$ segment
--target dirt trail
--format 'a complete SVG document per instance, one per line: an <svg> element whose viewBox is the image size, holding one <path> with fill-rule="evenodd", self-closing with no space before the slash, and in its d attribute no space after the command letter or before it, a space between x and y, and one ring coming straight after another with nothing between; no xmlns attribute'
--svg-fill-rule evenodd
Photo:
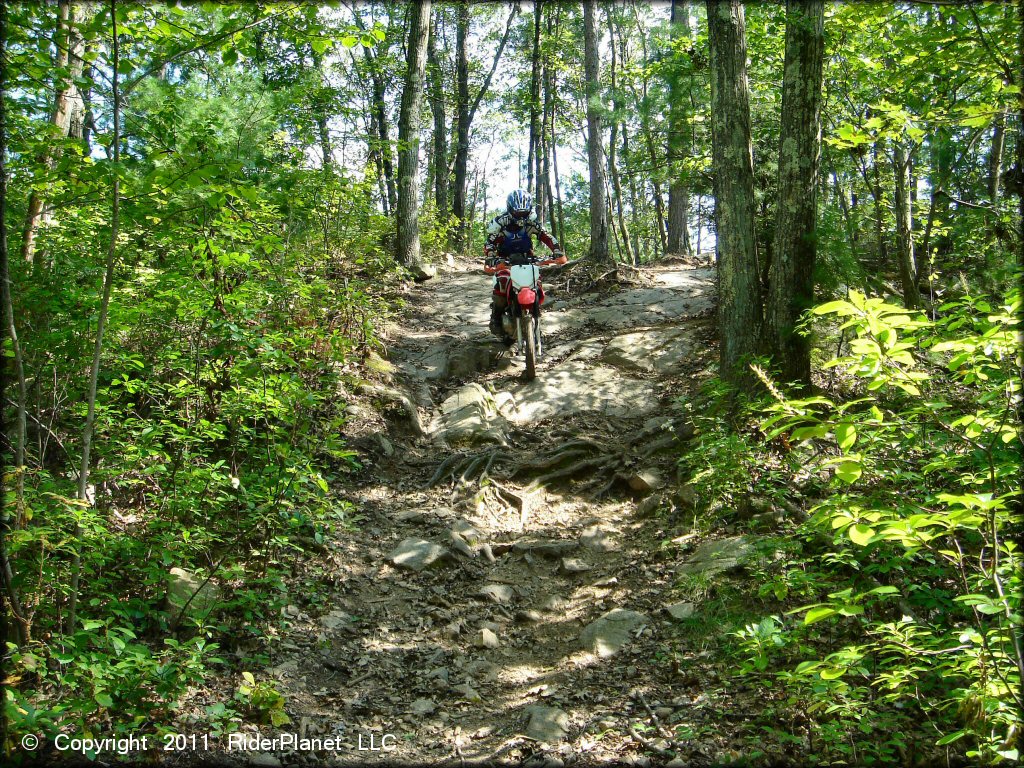
<svg viewBox="0 0 1024 768"><path fill-rule="evenodd" d="M321 603L289 607L291 625L264 674L277 681L293 723L283 729L311 736L342 735L352 747L332 757L298 752L258 756L266 764L527 762L532 765L590 764L631 759L663 765L673 754L693 761L714 745L676 742L675 724L713 720L714 702L688 668L700 652L673 641L673 625L694 608L672 604L679 548L663 546L681 523L655 511L670 507L678 449L672 444L686 428L671 406L705 374L712 347L709 320L713 271L677 264L638 270L631 284L564 299L553 279L543 319L545 350L535 382L522 383L523 363L487 334L489 281L472 262L449 263L434 279L410 289L408 309L389 329L388 361L373 361L380 379L359 389L368 400L351 406L345 434L367 459L352 501L362 518L328 548L335 567ZM380 744L389 733L385 752L358 749Z"/></svg>

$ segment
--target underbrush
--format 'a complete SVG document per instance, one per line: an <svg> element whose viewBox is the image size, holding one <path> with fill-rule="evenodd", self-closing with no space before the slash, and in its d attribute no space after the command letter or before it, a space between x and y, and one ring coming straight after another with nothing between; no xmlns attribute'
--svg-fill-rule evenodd
<svg viewBox="0 0 1024 768"><path fill-rule="evenodd" d="M53 227L44 246L71 254L45 275L22 276L27 355L29 432L26 466L4 478L11 529L7 542L20 608L19 637L8 637L6 674L7 755L16 756L20 737L31 733L50 743L57 733L124 735L170 730L190 697L216 669L253 669L285 606L300 600L289 594L288 582L337 529L356 524L357 512L336 490L360 464L345 442L345 390L353 385L391 307L383 297L400 275L391 262L360 239L347 243L308 241L300 246L282 235L279 207L252 189L237 186L203 202L204 220L128 230L131 237L144 240L147 255L120 267L114 292L100 378L88 500L75 498L86 373L80 362L91 354L95 315L94 270L74 230ZM245 712L278 714L263 681L255 680L245 694L208 712L210 727L237 729ZM73 621L70 613L73 592L78 599Z"/></svg>
<svg viewBox="0 0 1024 768"><path fill-rule="evenodd" d="M680 465L698 493L697 526L763 531L763 547L783 545L784 555L749 566L755 586L744 596L722 591L713 631L731 663L733 679L757 685L769 705L754 717L759 733L750 736L752 748L765 736L781 746L794 741L803 762L870 764L930 764L936 760L992 764L1019 759L1022 700L1020 508L1021 384L1020 291L1014 290L1000 300L968 295L939 307L934 320L857 292L814 309L813 315L839 317L848 352L828 362L832 389L810 397L790 398L757 368L769 396L735 410L726 391L707 390L692 410L699 432ZM764 532L763 514L745 515L743 507L759 497L769 502L756 508L779 512Z"/></svg>

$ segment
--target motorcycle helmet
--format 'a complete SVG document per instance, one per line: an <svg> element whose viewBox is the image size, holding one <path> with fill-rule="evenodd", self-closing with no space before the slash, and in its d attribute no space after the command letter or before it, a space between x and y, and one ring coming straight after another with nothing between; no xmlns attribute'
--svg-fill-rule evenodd
<svg viewBox="0 0 1024 768"><path fill-rule="evenodd" d="M532 211L532 198L530 194L520 188L507 195L507 212L514 218L520 221L524 221L529 218Z"/></svg>

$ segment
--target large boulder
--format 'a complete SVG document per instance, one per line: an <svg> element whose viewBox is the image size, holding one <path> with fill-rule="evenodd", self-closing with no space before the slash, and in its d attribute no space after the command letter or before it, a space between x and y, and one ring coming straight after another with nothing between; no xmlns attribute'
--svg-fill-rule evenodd
<svg viewBox="0 0 1024 768"><path fill-rule="evenodd" d="M189 617L204 617L215 611L224 598L218 585L182 568L174 567L169 570L167 601L171 610Z"/></svg>

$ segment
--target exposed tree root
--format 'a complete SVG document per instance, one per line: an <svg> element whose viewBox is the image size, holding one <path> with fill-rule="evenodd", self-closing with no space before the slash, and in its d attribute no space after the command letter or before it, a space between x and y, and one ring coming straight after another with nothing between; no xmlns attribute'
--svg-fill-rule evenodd
<svg viewBox="0 0 1024 768"><path fill-rule="evenodd" d="M437 468L426 487L432 487L444 482L453 482L459 491L474 484L478 487L489 484L495 488L498 495L525 514L521 500L498 482L531 477L531 488L580 479L579 489L596 497L605 496L618 483L625 483L639 464L661 451L673 448L679 440L689 439L693 434L692 425L676 422L671 430L666 430L662 424L655 424L627 434L616 441L579 437L524 458L517 458L512 449L501 447L489 448L471 452L461 451L446 458Z"/></svg>

